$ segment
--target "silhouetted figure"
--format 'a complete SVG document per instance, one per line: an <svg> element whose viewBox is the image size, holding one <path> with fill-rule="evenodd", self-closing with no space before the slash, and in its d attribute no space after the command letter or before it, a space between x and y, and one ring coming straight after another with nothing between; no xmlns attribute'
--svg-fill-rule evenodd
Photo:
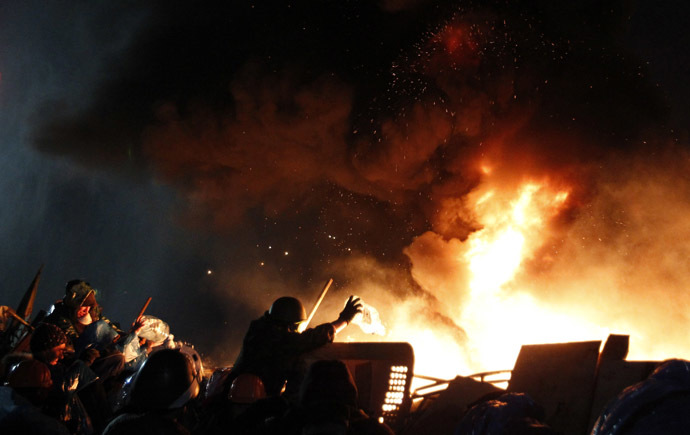
<svg viewBox="0 0 690 435"><path fill-rule="evenodd" d="M263 383L259 377L255 375L245 373L238 376L233 380L227 397L205 404L205 422L202 433L207 434L224 434L231 433L235 435L260 435L266 433L267 427L267 421L283 416L288 408L288 403L280 396L266 397L265 389Z"/></svg>
<svg viewBox="0 0 690 435"><path fill-rule="evenodd" d="M8 375L7 386L0 386L0 434L38 434L65 435L70 433L66 426L43 413L42 409L49 394L52 384L49 369L45 364L34 360L25 360L13 367Z"/></svg>
<svg viewBox="0 0 690 435"><path fill-rule="evenodd" d="M271 426L272 434L288 434L292 435L307 434L329 434L356 435L393 434L392 430L386 425L369 416L359 408L357 402L358 392L350 371L342 361L332 360L328 361L324 360L316 362L310 366L301 386L297 405L293 408L282 418L275 421Z"/></svg>
<svg viewBox="0 0 690 435"><path fill-rule="evenodd" d="M268 396L279 396L284 388L288 397L295 395L305 370L301 357L306 353L333 341L335 335L349 324L357 313L361 312L361 304L358 298L350 297L341 313L335 321L299 332L300 324L306 320L306 313L300 301L292 297L281 297L274 302L266 313L260 318L252 321L243 341L242 348L232 370L231 380L240 374L247 373L259 376L263 382Z"/></svg>
<svg viewBox="0 0 690 435"><path fill-rule="evenodd" d="M46 413L65 423L72 433L81 433L100 432L111 417L112 413L102 384L97 375L89 368L85 362L77 359L64 359L68 339L65 333L56 325L48 323L42 323L37 326L30 339L30 349L35 360L45 363L50 370L53 386L46 404Z"/></svg>
<svg viewBox="0 0 690 435"><path fill-rule="evenodd" d="M135 374L129 400L122 413L107 426L103 434L108 435L164 434L186 434L191 432L185 425L187 406L198 395L200 387L195 376L191 361L187 356L176 349L162 349L152 353Z"/></svg>

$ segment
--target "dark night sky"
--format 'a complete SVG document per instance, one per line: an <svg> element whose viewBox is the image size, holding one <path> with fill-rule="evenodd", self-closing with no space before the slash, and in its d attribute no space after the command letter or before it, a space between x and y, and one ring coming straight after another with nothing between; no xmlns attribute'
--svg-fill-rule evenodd
<svg viewBox="0 0 690 435"><path fill-rule="evenodd" d="M612 153L649 152L647 138L662 135L683 148L687 142L689 71L687 19L690 9L683 1L586 1L566 6L549 1L507 2L396 0L382 1L206 2L203 11L189 2L74 2L70 5L32 1L7 1L0 4L0 137L1 143L0 272L4 304L15 305L41 263L45 266L36 309L61 297L65 281L84 277L101 291L100 300L110 318L128 323L148 296L154 297L149 312L168 321L178 337L194 342L202 353L231 360L248 321L284 292L312 298L328 276L336 277L335 295L352 277L336 267L341 259L360 254L404 271L410 266L402 251L417 236L432 228L446 237L465 238L474 228L469 220L441 227L435 213L440 200L469 192L479 179L468 165L497 130L519 123L517 137L547 138L564 131L586 145L543 146L539 140L532 150L512 149L503 152L519 160L524 151L540 156L534 167L549 171L589 165ZM410 280L395 292L421 292ZM585 183L580 198L588 198Z"/></svg>

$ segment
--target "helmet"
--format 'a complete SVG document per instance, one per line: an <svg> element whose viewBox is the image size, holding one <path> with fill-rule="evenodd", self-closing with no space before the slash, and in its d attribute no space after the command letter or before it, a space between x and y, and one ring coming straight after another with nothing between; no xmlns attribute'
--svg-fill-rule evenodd
<svg viewBox="0 0 690 435"><path fill-rule="evenodd" d="M206 385L205 392L205 399L207 403L217 400L225 390L229 376L231 372L231 367L222 367L214 370L209 379Z"/></svg>
<svg viewBox="0 0 690 435"><path fill-rule="evenodd" d="M306 312L301 302L297 298L291 297L281 297L274 301L268 312L270 318L275 321L286 324L296 324L305 321L307 317Z"/></svg>
<svg viewBox="0 0 690 435"><path fill-rule="evenodd" d="M128 376L124 381L118 393L116 394L115 401L113 408L116 412L121 410L129 404L135 378L137 373L135 373Z"/></svg>
<svg viewBox="0 0 690 435"><path fill-rule="evenodd" d="M76 308L85 305L94 306L96 305L95 294L95 289L87 282L77 279L69 281L66 285L65 294L63 300L66 305L72 308Z"/></svg>
<svg viewBox="0 0 690 435"><path fill-rule="evenodd" d="M141 410L159 410L180 408L199 394L199 384L195 378L193 368L189 358L177 349L162 349L151 354L138 371L133 382L130 398L130 405Z"/></svg>
<svg viewBox="0 0 690 435"><path fill-rule="evenodd" d="M7 378L7 385L16 389L33 389L49 389L52 385L52 381L50 371L47 365L37 360L25 360L14 366L10 371Z"/></svg>
<svg viewBox="0 0 690 435"><path fill-rule="evenodd" d="M185 355L190 361L192 368L193 374L198 383L202 383L204 372L203 363L199 354L192 346L182 343L178 349L181 353Z"/></svg>
<svg viewBox="0 0 690 435"><path fill-rule="evenodd" d="M260 377L248 373L244 373L235 378L232 383L228 394L228 398L231 402L243 404L249 404L266 397L265 387Z"/></svg>

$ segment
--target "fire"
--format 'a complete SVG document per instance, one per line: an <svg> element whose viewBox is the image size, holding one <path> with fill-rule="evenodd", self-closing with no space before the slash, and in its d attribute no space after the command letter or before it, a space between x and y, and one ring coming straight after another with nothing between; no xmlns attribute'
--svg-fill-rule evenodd
<svg viewBox="0 0 690 435"><path fill-rule="evenodd" d="M526 182L514 191L500 194L494 189L475 193L474 209L484 227L471 235L466 242L467 250L457 262L466 264L470 272L469 289L470 298L462 310L460 321L471 340L470 349L475 368L482 371L511 368L521 345L527 343L539 343L577 339L588 333L602 334L602 329L578 317L552 311L540 303L523 289L510 288L511 283L519 272L521 266L543 242L541 234L545 222L560 211L568 197L568 191L554 191L546 183Z"/></svg>
<svg viewBox="0 0 690 435"><path fill-rule="evenodd" d="M577 313L555 312L544 306L527 292L510 287L525 261L543 244L542 230L547 221L561 211L568 198L568 190L550 188L547 182L526 181L513 190L486 185L468 196L468 205L474 212L482 228L474 233L465 241L453 240L432 254L444 258L451 256L450 265L463 273L442 280L448 288L445 295L439 296L445 305L452 305L453 295L468 295L457 307L449 306L444 314L465 331L461 338L453 331L414 313L423 302L413 299L397 305L385 307L384 320L389 326L385 339L389 341L407 341L415 348L415 373L445 379L479 372L512 368L522 344L561 341L580 338L589 333L601 334L601 328L581 320ZM438 263L431 260L431 265L421 273L413 274L420 284L436 290L441 285L437 280L427 285L425 281L438 274ZM429 253L425 251L410 256L430 257ZM366 294L377 294L382 290L371 288Z"/></svg>
<svg viewBox="0 0 690 435"><path fill-rule="evenodd" d="M392 341L407 341L413 347L415 355L415 373L439 379L451 379L462 372L469 374L467 370L466 356L454 341L439 336L432 328L420 329L411 328L403 331L396 331ZM415 378L411 387L413 391L429 384L427 380Z"/></svg>
<svg viewBox="0 0 690 435"><path fill-rule="evenodd" d="M494 294L506 283L513 278L523 259L527 235L540 231L544 213L551 213L567 200L567 192L559 192L554 195L542 192L543 188L539 184L527 183L520 188L517 199L504 204L500 201L492 201L494 190L488 191L479 198L475 206L478 213L482 214L485 227L472 235L468 241L469 249L462 260L467 261L473 277L469 288L473 294L488 292Z"/></svg>
<svg viewBox="0 0 690 435"><path fill-rule="evenodd" d="M468 361L466 352L454 341L446 335L440 334L437 328L430 324L418 323L409 319L405 308L396 312L397 318L393 321L397 326L388 333L387 340L395 342L409 342L415 351L415 373L435 377L441 379L450 379L461 373L469 374L470 367Z"/></svg>
<svg viewBox="0 0 690 435"><path fill-rule="evenodd" d="M474 299L465 311L464 325L472 339L471 350L474 354L477 365L482 371L491 370L510 369L513 365L522 344L576 341L590 339L594 337L606 337L608 333L606 329L590 323L580 316L552 310L542 305L533 297L524 293L511 296L495 295L491 297Z"/></svg>
<svg viewBox="0 0 690 435"><path fill-rule="evenodd" d="M604 336L607 330L587 321L580 313L554 310L540 302L530 294L529 289L515 288L514 282L526 260L530 259L544 242L543 231L546 224L563 209L569 195L567 190L553 188L545 181L526 181L514 188L485 185L468 196L468 203L482 227L463 242L458 242L454 259L457 269L467 270L468 279L454 283L452 292L468 294L461 306L449 310L455 322L466 331L468 343L464 348L445 334L440 333L431 326L423 327L396 322L391 334L413 344L417 358L416 372L445 378L485 371L511 369L521 346L528 343L558 342Z"/></svg>
<svg viewBox="0 0 690 435"><path fill-rule="evenodd" d="M470 222L476 230L462 240L431 231L419 235L404 251L411 263L411 277L422 291L402 297L387 291L404 283L395 281L395 274L382 272L377 262L359 264L361 294L378 308L387 332L384 341L408 341L415 349L415 374L447 379L482 372L511 369L522 345L574 341L605 340L610 333L630 335L630 360L657 360L688 355L686 334L688 305L687 244L677 242L687 239L690 188L680 194L671 180L678 177L663 170L649 182L640 183L637 177L599 181L597 194L573 216L572 207L581 205L581 197L571 200L571 188L548 178L525 178L518 180L497 168L483 177L483 182L468 194L439 203L438 215L452 222Z"/></svg>

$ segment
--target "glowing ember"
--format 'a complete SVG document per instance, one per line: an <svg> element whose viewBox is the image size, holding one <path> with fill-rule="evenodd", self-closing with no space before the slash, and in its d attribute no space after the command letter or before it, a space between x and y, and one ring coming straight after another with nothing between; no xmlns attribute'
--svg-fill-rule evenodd
<svg viewBox="0 0 690 435"><path fill-rule="evenodd" d="M442 46L446 55L454 61L463 63L467 62L476 63L478 62L477 56L478 44L473 40L470 29L465 24L447 25L436 37L434 41Z"/></svg>

